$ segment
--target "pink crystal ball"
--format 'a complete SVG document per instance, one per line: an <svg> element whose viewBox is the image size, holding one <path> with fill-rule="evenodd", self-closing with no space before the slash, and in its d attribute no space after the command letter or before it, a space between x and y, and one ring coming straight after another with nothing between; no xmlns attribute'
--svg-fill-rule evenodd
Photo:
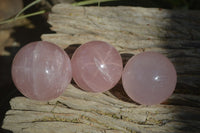
<svg viewBox="0 0 200 133"><path fill-rule="evenodd" d="M82 45L77 49L73 55L71 60L73 71L73 78L77 85L81 88L86 91L93 92L103 92L108 90L114 87L118 82L120 80L123 68L122 60L120 55L116 49L114 47L107 43L102 41L92 41Z"/></svg>
<svg viewBox="0 0 200 133"><path fill-rule="evenodd" d="M62 49L54 44L44 41L40 41L36 42L33 42L26 45L22 48L20 50L16 55L13 61L11 73L12 73L12 78L15 85L20 92L27 97L31 99L45 101L53 99L61 95L64 91L70 82L72 77L72 72L70 59L63 49Z"/></svg>
<svg viewBox="0 0 200 133"><path fill-rule="evenodd" d="M175 88L177 79L176 71L173 65L169 59L163 55L159 53L153 52L145 52L135 56L130 59L129 60L125 66L124 70L122 74L122 81L124 89L127 94L131 99L140 104L148 105L152 105L161 103L167 99L173 92Z"/></svg>

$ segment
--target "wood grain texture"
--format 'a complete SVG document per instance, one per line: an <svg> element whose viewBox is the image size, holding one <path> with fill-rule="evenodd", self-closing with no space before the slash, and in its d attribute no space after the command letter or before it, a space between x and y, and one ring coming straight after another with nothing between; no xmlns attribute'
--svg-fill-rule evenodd
<svg viewBox="0 0 200 133"><path fill-rule="evenodd" d="M115 133L122 132L143 132L141 133L156 132L162 133L169 132L173 133L183 132L187 129L187 132L196 132L200 129L199 125L200 123L199 119L200 115L200 101L199 97L195 96L190 96L178 94L174 94L168 101L169 103L164 104L160 105L150 106L145 106L137 105L132 102L126 102L115 97L111 96L110 92L96 94L92 93L85 92L76 88L71 84L66 90L64 94L58 98L48 102L40 102L31 100L23 97L19 97L12 99L10 103L12 110L8 111L6 115L5 121L3 127L11 130L17 133L28 133L51 132L55 133L70 132L98 132L102 133L107 132Z"/></svg>
<svg viewBox="0 0 200 133"><path fill-rule="evenodd" d="M179 133L186 132L190 133L199 132L200 128L200 99L199 95L200 79L200 19L200 11L175 11L153 8L129 7L76 7L66 4L59 4L53 7L52 12L49 16L48 22L52 25L52 30L57 32L53 34L43 34L41 39L55 43L67 51L69 55L72 55L74 50L80 44L93 40L100 40L105 41L113 45L121 53L124 63L133 55L146 51L154 51L162 53L169 57L176 67L178 75L178 82L176 92L166 101L161 105L147 106L139 105L130 100L123 90L121 82L111 90L104 93L91 93L80 90L74 83L70 84L63 95L56 99L46 102L40 102L31 100L24 97L16 97L10 101L11 109L6 114L4 121L3 128L13 131L15 133L61 133L65 132L98 133L120 133L128 132L147 133L151 132L162 133Z"/></svg>
<svg viewBox="0 0 200 133"><path fill-rule="evenodd" d="M115 46L120 53L138 54L144 51L155 51L167 55L175 65L178 75L178 82L184 84L197 88L200 86L200 23L200 15L199 11L173 11L154 8L124 7L74 7L70 5L61 4L56 6L52 9L53 13L49 15L49 22L52 26L52 30L56 31L58 34L47 35L43 35L41 39L53 42L59 45L63 48L65 48L73 44L82 44L88 41L95 40L100 40L105 41Z"/></svg>

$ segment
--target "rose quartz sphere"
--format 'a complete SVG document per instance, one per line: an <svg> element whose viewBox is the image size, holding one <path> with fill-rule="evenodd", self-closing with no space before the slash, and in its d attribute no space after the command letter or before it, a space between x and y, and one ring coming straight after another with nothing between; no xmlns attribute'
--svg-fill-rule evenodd
<svg viewBox="0 0 200 133"><path fill-rule="evenodd" d="M149 105L159 104L160 103L166 100L173 92L175 88L177 79L176 71L173 65L168 58L167 59L164 55L154 52L144 52L133 57L129 60L125 66L122 76L122 81L124 89L127 94L131 99L140 104Z"/></svg>
<svg viewBox="0 0 200 133"><path fill-rule="evenodd" d="M77 49L73 55L71 60L73 71L73 78L79 87L86 91L93 92L103 92L108 90L112 88L117 84L120 79L122 72L123 67L122 60L120 55L114 47L105 42L101 41L92 41L82 45Z"/></svg>
<svg viewBox="0 0 200 133"><path fill-rule="evenodd" d="M37 42L33 42L28 44L22 48L20 50L16 55L13 61L12 68L12 78L16 87L22 94L31 99L45 101L53 99L61 95L64 91L70 82L72 77L72 73L70 60L68 56L65 52L64 50L52 43L44 41L39 41Z"/></svg>

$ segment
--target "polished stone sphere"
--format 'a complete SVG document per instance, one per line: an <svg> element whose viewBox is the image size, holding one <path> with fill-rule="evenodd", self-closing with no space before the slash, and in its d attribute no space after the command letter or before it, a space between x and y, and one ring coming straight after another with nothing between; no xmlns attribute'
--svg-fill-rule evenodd
<svg viewBox="0 0 200 133"><path fill-rule="evenodd" d="M72 72L70 59L63 49L62 49L54 44L44 41L40 41L36 42L33 42L26 45L19 50L14 59L12 65L12 78L17 89L25 96L31 99L45 101L53 99L61 95L64 91L70 82L72 77Z"/></svg>
<svg viewBox="0 0 200 133"><path fill-rule="evenodd" d="M131 99L140 104L148 105L152 105L161 103L167 99L173 92L175 88L177 79L176 71L173 65L170 60L163 55L159 53L153 52L145 52L134 56L129 60L125 66L122 76L122 81L124 89L127 94Z"/></svg>
<svg viewBox="0 0 200 133"><path fill-rule="evenodd" d="M117 84L120 79L122 72L123 67L122 60L120 55L114 47L107 43L102 41L92 41L82 45L77 49L73 55L71 60L73 71L73 78L77 85L81 88L86 91L93 92L103 92L108 90L112 88Z"/></svg>

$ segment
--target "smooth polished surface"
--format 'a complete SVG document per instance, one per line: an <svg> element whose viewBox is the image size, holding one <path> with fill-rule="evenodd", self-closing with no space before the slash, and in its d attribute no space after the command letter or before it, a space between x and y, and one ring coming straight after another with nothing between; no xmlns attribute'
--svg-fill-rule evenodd
<svg viewBox="0 0 200 133"><path fill-rule="evenodd" d="M77 49L73 55L71 60L73 71L73 78L79 87L86 91L95 92L103 92L108 90L114 87L120 79L122 72L123 67L122 62L121 56L120 55L114 47L107 43L102 41L92 41L82 45Z"/></svg>
<svg viewBox="0 0 200 133"><path fill-rule="evenodd" d="M60 48L54 44L53 44L49 42L41 41L37 41L39 42L33 42L28 44L22 48L20 50L16 55L13 61L12 68L12 78L14 82L14 83L20 92L27 97L36 100L40 100L45 101L53 99L61 95L64 91L71 80L72 76L72 73L70 60L68 56L65 52L65 51Z"/></svg>
<svg viewBox="0 0 200 133"><path fill-rule="evenodd" d="M129 60L125 66L122 76L122 81L124 89L127 94L131 99L140 104L149 105L158 104L166 100L173 92L175 88L177 79L176 71L173 65L168 58L161 54L154 52L144 52L133 57Z"/></svg>

